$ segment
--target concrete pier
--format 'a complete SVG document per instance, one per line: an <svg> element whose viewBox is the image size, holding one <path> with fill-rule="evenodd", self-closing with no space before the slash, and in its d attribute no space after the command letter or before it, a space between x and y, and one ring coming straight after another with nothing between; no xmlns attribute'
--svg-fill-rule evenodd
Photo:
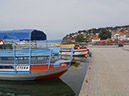
<svg viewBox="0 0 129 96"><path fill-rule="evenodd" d="M79 96L129 96L129 46L124 46L126 47L118 48L89 48L89 49L92 54L91 61L86 75L83 83L81 91Z"/></svg>

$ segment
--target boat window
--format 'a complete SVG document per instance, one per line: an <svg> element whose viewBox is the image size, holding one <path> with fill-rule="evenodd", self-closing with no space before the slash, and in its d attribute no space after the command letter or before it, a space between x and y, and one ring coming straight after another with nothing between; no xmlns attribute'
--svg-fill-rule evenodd
<svg viewBox="0 0 129 96"><path fill-rule="evenodd" d="M0 69L14 69L14 67L12 66L0 66Z"/></svg>

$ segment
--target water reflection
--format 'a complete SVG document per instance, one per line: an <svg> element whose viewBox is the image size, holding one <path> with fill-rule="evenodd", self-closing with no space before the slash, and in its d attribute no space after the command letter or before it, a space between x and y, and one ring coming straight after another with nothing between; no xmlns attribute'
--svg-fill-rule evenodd
<svg viewBox="0 0 129 96"><path fill-rule="evenodd" d="M77 63L86 64L87 61L88 63L88 59L84 57L73 57L73 60L77 62Z"/></svg>
<svg viewBox="0 0 129 96"><path fill-rule="evenodd" d="M16 81L0 81L0 96L78 96L79 93L81 88L86 71L87 66L89 65L86 63L90 61L87 58L83 57L74 57L73 60L76 61L76 64L73 65L72 68L69 69L69 71L59 78L51 79L47 79L35 81ZM60 58L66 59L70 59L66 56L62 57ZM64 80L65 82L65 83L63 82Z"/></svg>
<svg viewBox="0 0 129 96"><path fill-rule="evenodd" d="M0 96L75 96L75 94L73 90L66 84L60 79L58 78L54 78L56 79L49 79L34 81L19 81L21 82L17 81L18 82L14 81L0 81Z"/></svg>
<svg viewBox="0 0 129 96"><path fill-rule="evenodd" d="M73 57L73 60L77 62L71 67L73 68L70 68L68 72L61 76L60 78L64 81L72 88L76 95L74 96L79 96L80 90L81 90L85 75L88 67L88 63L90 59L90 57L87 58L83 57ZM62 58L66 59L67 58L68 60L68 56L63 56Z"/></svg>
<svg viewBox="0 0 129 96"><path fill-rule="evenodd" d="M74 68L78 68L80 64L85 64L89 62L89 60L87 58L83 57L73 57L73 61L77 62L71 67ZM70 57L68 56L62 56L59 58L66 60L70 60Z"/></svg>
<svg viewBox="0 0 129 96"><path fill-rule="evenodd" d="M77 61L75 64L70 67L74 68L78 68L80 64L81 63L77 63Z"/></svg>

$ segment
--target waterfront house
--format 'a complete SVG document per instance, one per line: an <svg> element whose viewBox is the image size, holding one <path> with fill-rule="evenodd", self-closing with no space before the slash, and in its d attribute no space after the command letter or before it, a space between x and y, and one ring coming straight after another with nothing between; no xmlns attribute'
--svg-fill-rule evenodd
<svg viewBox="0 0 129 96"><path fill-rule="evenodd" d="M75 39L74 39L70 41L73 43L75 43Z"/></svg>
<svg viewBox="0 0 129 96"><path fill-rule="evenodd" d="M93 37L92 41L93 42L91 43L96 42L100 41L100 38L98 37Z"/></svg>
<svg viewBox="0 0 129 96"><path fill-rule="evenodd" d="M114 40L127 40L127 35L124 33L120 32L116 32L112 34L111 39Z"/></svg>
<svg viewBox="0 0 129 96"><path fill-rule="evenodd" d="M94 42L100 41L100 38L96 36L90 36L89 39L89 41L93 43Z"/></svg>

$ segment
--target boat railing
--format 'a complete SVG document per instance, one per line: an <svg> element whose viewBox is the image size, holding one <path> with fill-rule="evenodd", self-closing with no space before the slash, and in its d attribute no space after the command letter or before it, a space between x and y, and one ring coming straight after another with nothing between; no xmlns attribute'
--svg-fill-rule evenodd
<svg viewBox="0 0 129 96"><path fill-rule="evenodd" d="M70 60L71 62L73 58L74 48L75 47L63 47L60 49L70 49L71 51L70 56Z"/></svg>
<svg viewBox="0 0 129 96"><path fill-rule="evenodd" d="M27 48L29 49L25 48L20 48L18 49L4 49L0 50L0 72L5 71L5 70L8 71L13 71L17 73L19 71L24 71L28 73L30 73L30 69L31 65L48 65L48 69L50 69L50 65L52 64L57 65L61 63L62 62L68 62L72 61L72 59L73 51L71 51L71 53L70 60L65 60L65 61L60 59L60 54L59 56L60 49L64 49L62 48L31 48L33 49ZM52 56L55 56L56 53L57 58L54 59L56 59L55 62L52 62L53 59ZM71 46L72 50L74 50L73 48L72 48ZM66 47L65 48L66 50Z"/></svg>
<svg viewBox="0 0 129 96"><path fill-rule="evenodd" d="M66 62L70 62L71 64L73 57L74 47L57 47L53 48L53 51L51 51L55 54L56 54L57 57L55 58L60 59L58 61L54 63L55 66L59 65L61 63ZM60 56L60 50L62 49L71 49L72 50L70 56L67 56L67 59L62 58L62 56ZM58 53L58 54L57 55L57 53Z"/></svg>
<svg viewBox="0 0 129 96"><path fill-rule="evenodd" d="M48 48L40 48L35 45L37 42L38 41L46 41L46 47L47 47L47 38L46 34L42 31L37 30L33 29L25 29L21 30L14 30L0 31L0 40L2 40L2 45L0 47L0 73L10 73L10 70L13 73L19 73L17 72L24 73L22 72L30 73L31 69L31 65L35 65L42 64L40 65L46 64L50 64L52 50L48 49ZM19 44L23 41L25 41L25 46L20 46L23 44ZM43 59L43 58L47 58L48 59ZM34 45L33 43L34 41Z"/></svg>
<svg viewBox="0 0 129 96"><path fill-rule="evenodd" d="M53 51L47 48L36 48L34 49L29 50L31 49L9 49L3 50L5 49L0 50L0 70L7 69L8 69L9 72L10 68L12 70L13 68L13 71L19 71L17 70L19 66L23 66L21 67L22 69L24 65L25 66L24 68L26 68L26 66L29 66L27 67L29 69L24 71L29 71L30 73L30 66L33 65L38 65L49 64L51 56L51 51Z"/></svg>

